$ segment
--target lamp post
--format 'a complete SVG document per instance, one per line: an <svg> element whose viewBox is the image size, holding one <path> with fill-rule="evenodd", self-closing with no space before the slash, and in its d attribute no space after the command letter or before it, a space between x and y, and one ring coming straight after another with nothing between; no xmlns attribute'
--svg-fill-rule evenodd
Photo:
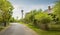
<svg viewBox="0 0 60 35"><path fill-rule="evenodd" d="M25 10L21 10L22 16L21 18L23 19L23 11Z"/></svg>

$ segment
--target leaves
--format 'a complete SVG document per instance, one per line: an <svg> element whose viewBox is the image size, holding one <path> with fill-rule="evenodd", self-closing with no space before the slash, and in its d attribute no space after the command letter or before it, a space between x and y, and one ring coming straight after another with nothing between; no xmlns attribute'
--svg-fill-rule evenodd
<svg viewBox="0 0 60 35"><path fill-rule="evenodd" d="M9 20L12 15L13 6L12 6L10 2L6 0L0 0L0 18L1 20L0 21L6 22L9 21Z"/></svg>
<svg viewBox="0 0 60 35"><path fill-rule="evenodd" d="M58 16L60 20L60 0L56 2L53 8L54 14Z"/></svg>

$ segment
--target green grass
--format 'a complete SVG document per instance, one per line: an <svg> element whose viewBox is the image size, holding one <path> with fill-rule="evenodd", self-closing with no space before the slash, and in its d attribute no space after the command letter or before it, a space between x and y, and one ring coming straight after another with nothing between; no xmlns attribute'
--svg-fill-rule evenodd
<svg viewBox="0 0 60 35"><path fill-rule="evenodd" d="M60 35L60 31L54 31L56 30L52 31L48 31L40 29L30 24L25 24L21 22L21 24L23 24L27 26L33 30L37 32L38 35ZM60 25L55 25L53 24L50 26L55 29L56 27L57 30L57 27L60 28ZM54 28L54 27L55 27L55 28Z"/></svg>
<svg viewBox="0 0 60 35"><path fill-rule="evenodd" d="M4 27L2 26L0 26L0 31L4 29Z"/></svg>
<svg viewBox="0 0 60 35"><path fill-rule="evenodd" d="M6 25L6 27L5 27L1 25L0 26L0 31L1 31L10 26L11 25Z"/></svg>
<svg viewBox="0 0 60 35"><path fill-rule="evenodd" d="M60 31L60 24L49 24L50 31L51 30L55 30Z"/></svg>
<svg viewBox="0 0 60 35"><path fill-rule="evenodd" d="M34 26L29 24L24 24L27 26L32 29L38 33L38 35L60 35L60 31L48 31L42 30Z"/></svg>

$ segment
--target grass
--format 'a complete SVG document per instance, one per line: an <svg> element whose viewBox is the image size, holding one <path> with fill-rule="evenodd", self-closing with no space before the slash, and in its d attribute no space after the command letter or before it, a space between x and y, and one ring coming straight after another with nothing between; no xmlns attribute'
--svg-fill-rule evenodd
<svg viewBox="0 0 60 35"><path fill-rule="evenodd" d="M0 31L4 29L6 27L0 26Z"/></svg>
<svg viewBox="0 0 60 35"><path fill-rule="evenodd" d="M49 27L53 30L60 30L60 24L49 24Z"/></svg>
<svg viewBox="0 0 60 35"><path fill-rule="evenodd" d="M27 26L32 29L38 33L38 35L60 35L60 31L48 31L42 30L34 26L29 24L24 24Z"/></svg>
<svg viewBox="0 0 60 35"><path fill-rule="evenodd" d="M4 30L10 26L11 25L6 25L6 27L5 27L1 25L0 26L0 33L3 29Z"/></svg>
<svg viewBox="0 0 60 35"><path fill-rule="evenodd" d="M38 35L60 35L60 31L53 30L49 31L44 30L37 28L37 27L30 24L25 24L26 26L27 26L38 33ZM58 24L54 24L56 25L52 24L51 26L52 30L53 28L56 29L60 28L60 25ZM21 22L21 24L23 24L25 23ZM49 24L49 26L50 26L50 25Z"/></svg>

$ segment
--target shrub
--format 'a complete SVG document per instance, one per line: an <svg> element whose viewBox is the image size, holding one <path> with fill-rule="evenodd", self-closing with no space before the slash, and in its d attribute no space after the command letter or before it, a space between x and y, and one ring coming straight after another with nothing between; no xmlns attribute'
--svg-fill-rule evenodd
<svg viewBox="0 0 60 35"><path fill-rule="evenodd" d="M35 14L35 18L38 22L38 25L42 28L47 30L48 28L48 22L49 24L52 20L52 17L50 16L46 13L42 13L44 12L40 13L36 15Z"/></svg>

